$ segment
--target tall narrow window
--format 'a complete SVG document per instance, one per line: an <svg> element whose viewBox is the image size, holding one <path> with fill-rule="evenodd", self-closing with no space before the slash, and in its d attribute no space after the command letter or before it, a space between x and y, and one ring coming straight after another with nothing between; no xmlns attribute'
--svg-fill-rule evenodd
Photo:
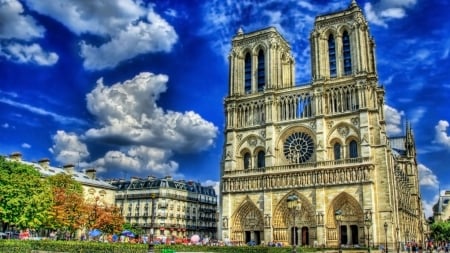
<svg viewBox="0 0 450 253"><path fill-rule="evenodd" d="M244 154L244 169L250 169L251 163L251 157L250 152L249 154L248 152Z"/></svg>
<svg viewBox="0 0 450 253"><path fill-rule="evenodd" d="M336 58L335 41L333 35L330 35L328 41L328 48L330 73L330 77L336 77Z"/></svg>
<svg viewBox="0 0 450 253"><path fill-rule="evenodd" d="M346 75L350 75L352 71L351 55L350 40L347 30L343 33L342 40L343 50L344 68L344 74Z"/></svg>
<svg viewBox="0 0 450 253"><path fill-rule="evenodd" d="M333 149L334 147L334 156L335 160L337 160L341 159L341 145L339 143L335 143Z"/></svg>
<svg viewBox="0 0 450 253"><path fill-rule="evenodd" d="M257 168L264 168L265 166L265 152L263 151L259 151L257 157L258 158L257 163Z"/></svg>
<svg viewBox="0 0 450 253"><path fill-rule="evenodd" d="M245 93L247 94L251 92L251 57L250 53L247 53L245 57L245 84L244 90L245 88Z"/></svg>
<svg viewBox="0 0 450 253"><path fill-rule="evenodd" d="M258 54L257 75L258 73L258 91L263 91L265 87L265 61L264 54L263 50L260 50Z"/></svg>
<svg viewBox="0 0 450 253"><path fill-rule="evenodd" d="M356 141L354 140L352 140L349 144L349 154L350 158L354 158L358 157L358 146Z"/></svg>

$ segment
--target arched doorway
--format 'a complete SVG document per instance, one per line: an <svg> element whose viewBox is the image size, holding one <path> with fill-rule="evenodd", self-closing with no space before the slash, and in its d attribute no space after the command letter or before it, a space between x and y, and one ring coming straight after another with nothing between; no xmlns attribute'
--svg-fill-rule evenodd
<svg viewBox="0 0 450 253"><path fill-rule="evenodd" d="M231 240L235 242L242 243L247 243L252 241L259 245L264 237L264 224L263 217L261 212L254 203L248 196L232 216L231 236Z"/></svg>
<svg viewBox="0 0 450 253"><path fill-rule="evenodd" d="M364 234L364 213L358 201L348 193L342 192L333 200L327 212L328 219L327 220L327 246L337 247L339 244L348 246L361 245L365 241L359 236ZM338 211L340 213L339 218L335 215Z"/></svg>
<svg viewBox="0 0 450 253"><path fill-rule="evenodd" d="M296 245L308 245L312 246L312 242L314 239L314 233L310 232L316 223L315 210L308 198L294 190L285 194L285 195L278 203L273 215L273 228L272 241L280 242L286 245L293 245L294 241L294 234L296 239L295 238ZM294 212L288 208L287 201L287 197L293 194L299 198L301 208L295 211L295 220L293 216Z"/></svg>

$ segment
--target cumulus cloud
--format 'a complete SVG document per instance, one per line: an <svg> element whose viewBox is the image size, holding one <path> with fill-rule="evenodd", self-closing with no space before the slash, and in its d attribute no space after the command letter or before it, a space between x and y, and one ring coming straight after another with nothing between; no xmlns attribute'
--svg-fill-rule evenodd
<svg viewBox="0 0 450 253"><path fill-rule="evenodd" d="M22 143L21 147L23 148L30 149L31 147L31 145L27 143Z"/></svg>
<svg viewBox="0 0 450 253"><path fill-rule="evenodd" d="M171 111L166 112L156 104L160 94L166 90L167 75L155 75L151 73L142 73L129 80L109 86L104 85L102 79L97 82L97 86L87 96L88 109L99 121L101 127L89 129L86 133L86 138L101 139L123 145L142 145L165 149L172 149L177 152L183 153L196 152L203 150L212 145L218 130L213 124L203 119L197 114L191 111L183 113Z"/></svg>
<svg viewBox="0 0 450 253"><path fill-rule="evenodd" d="M388 27L387 22L393 19L400 19L406 17L406 10L412 7L416 4L416 0L394 0L396 1L388 0L382 0L374 5L368 2L364 6L364 10L367 18L370 23L381 26Z"/></svg>
<svg viewBox="0 0 450 253"><path fill-rule="evenodd" d="M43 66L49 66L53 65L57 62L59 57L56 53L49 53L44 51L39 44L34 43L30 45L25 44L21 43L9 43L4 46L0 45L0 55L11 61L19 63L31 63Z"/></svg>
<svg viewBox="0 0 450 253"><path fill-rule="evenodd" d="M433 172L433 171L424 165L423 164L419 164L418 166L419 178L419 185L425 187L437 189L439 185L439 182L436 175Z"/></svg>
<svg viewBox="0 0 450 253"><path fill-rule="evenodd" d="M129 172L134 175L139 174L152 175L160 177L169 175L174 176L181 176L177 173L178 163L169 159L173 156L171 150L166 150L152 147L142 146L133 146L130 148L126 148L122 151L109 151L102 157L91 163L91 166L96 168L100 172L105 172L108 170L124 170L121 172L127 173Z"/></svg>
<svg viewBox="0 0 450 253"><path fill-rule="evenodd" d="M435 142L442 145L446 148L450 150L450 137L447 132L447 130L449 126L449 122L445 120L440 120L436 126L435 127Z"/></svg>
<svg viewBox="0 0 450 253"><path fill-rule="evenodd" d="M22 4L17 0L0 0L0 20L2 21L0 24L0 39L18 39L28 41L36 38L40 38L44 36L45 29L41 26L37 24L33 17L24 14L24 10Z"/></svg>
<svg viewBox="0 0 450 253"><path fill-rule="evenodd" d="M386 122L386 127L387 135L393 137L391 136L396 136L402 133L403 129L403 116L405 115L404 111L398 111L397 109L385 104L384 107L384 111Z"/></svg>
<svg viewBox="0 0 450 253"><path fill-rule="evenodd" d="M45 32L44 28L38 24L34 18L28 15L24 14L24 9L22 4L16 0L0 0L0 56L14 62L24 64L34 64L44 66L50 66L55 64L58 60L58 54L51 52L47 52L38 44L30 42L43 37Z"/></svg>
<svg viewBox="0 0 450 253"><path fill-rule="evenodd" d="M173 27L153 10L153 5L144 6L142 2L129 0L105 0L89 1L67 0L44 1L36 0L28 0L27 3L32 9L38 12L51 17L60 22L76 34L81 36L87 34L102 38L96 42L92 42L85 40L80 42L80 54L84 59L84 68L91 70L98 70L115 67L121 62L132 58L140 54L156 52L169 52L177 41L178 37Z"/></svg>
<svg viewBox="0 0 450 253"><path fill-rule="evenodd" d="M79 138L77 134L73 133L68 133L64 131L59 130L52 138L54 144L49 150L55 157L56 160L64 164L77 164L81 161L89 157L89 153L87 147Z"/></svg>
<svg viewBox="0 0 450 253"><path fill-rule="evenodd" d="M166 111L157 105L160 95L167 90L168 77L164 75L157 75L150 73L141 73L131 79L123 82L105 86L102 79L99 79L94 89L86 95L87 108L95 117L98 127L89 129L80 135L58 131L53 138L54 144L50 150L59 162L72 163L82 161L82 167L94 167L100 172L110 172L107 174L128 173L135 175L173 176L184 177L178 173L178 163L172 159L175 153L193 153L202 151L212 146L218 133L218 128L193 111L184 112ZM85 143L89 142L108 145L117 149L112 148L99 158L89 163L83 161L89 154Z"/></svg>

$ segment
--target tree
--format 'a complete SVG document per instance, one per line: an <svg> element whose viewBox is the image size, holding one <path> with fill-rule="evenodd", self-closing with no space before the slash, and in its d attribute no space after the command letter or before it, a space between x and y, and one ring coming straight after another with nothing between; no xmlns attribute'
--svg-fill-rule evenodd
<svg viewBox="0 0 450 253"><path fill-rule="evenodd" d="M73 179L71 175L63 174L62 173L48 177L49 184L51 185L53 193L53 203L50 222L49 223L49 227L70 232L71 235L78 229L82 228L86 220L86 211L87 207L83 197L83 189L81 184Z"/></svg>
<svg viewBox="0 0 450 253"><path fill-rule="evenodd" d="M431 236L434 240L439 241L448 241L450 238L450 222L448 221L442 221L438 222L434 222L430 227L431 231L432 231Z"/></svg>
<svg viewBox="0 0 450 253"><path fill-rule="evenodd" d="M87 210L88 216L86 224L87 229L91 230L92 229L98 229L105 233L113 234L121 231L123 227L123 217L120 213L120 210L115 206L109 206L102 202L99 197L97 197L87 204Z"/></svg>
<svg viewBox="0 0 450 253"><path fill-rule="evenodd" d="M52 194L51 189L47 181L43 179L38 171L33 166L15 161L7 161L4 157L0 157L0 220L3 224L3 231L10 225L14 225L19 228L24 228L37 229L43 226L47 222L52 202Z"/></svg>

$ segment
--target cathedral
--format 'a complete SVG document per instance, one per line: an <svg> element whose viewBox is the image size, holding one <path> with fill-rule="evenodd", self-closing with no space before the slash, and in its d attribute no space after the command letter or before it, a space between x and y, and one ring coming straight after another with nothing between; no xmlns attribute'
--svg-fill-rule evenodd
<svg viewBox="0 0 450 253"><path fill-rule="evenodd" d="M295 63L290 45L276 29L272 27L246 33L240 28L232 39L232 47L229 56L229 91L224 101L226 123L224 133L225 137L221 167L219 239L237 244L254 243L266 245L271 242L309 247L386 247L392 251L401 249L406 242L424 243L426 226L419 188L417 160L413 133L410 125L406 124L403 136L387 136L384 109L385 88L378 83L375 52L375 43L370 33L367 21L357 3L353 0L347 9L316 17L310 37L311 65L311 83L299 86L295 82Z"/></svg>

